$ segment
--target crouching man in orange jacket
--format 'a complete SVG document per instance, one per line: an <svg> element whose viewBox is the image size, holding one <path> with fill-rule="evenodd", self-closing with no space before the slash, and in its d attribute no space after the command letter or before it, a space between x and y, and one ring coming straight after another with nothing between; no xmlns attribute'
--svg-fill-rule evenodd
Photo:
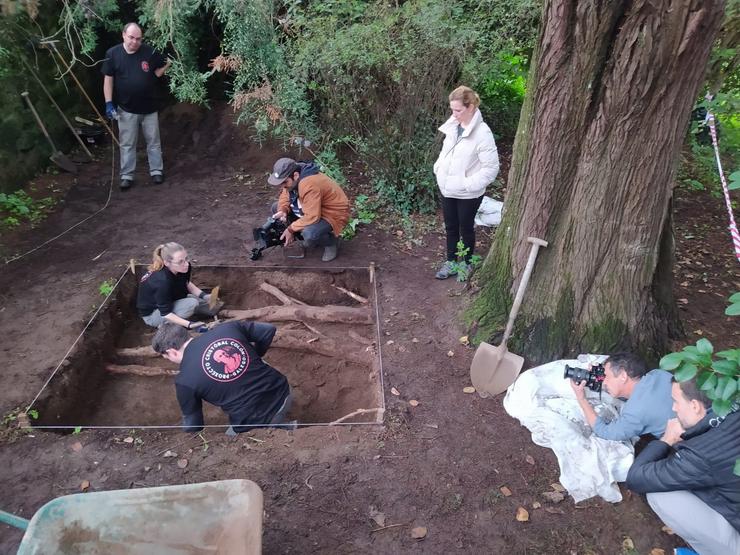
<svg viewBox="0 0 740 555"><path fill-rule="evenodd" d="M289 222L289 226L281 237L286 246L293 242L295 234L301 233L304 247L324 247L322 261L327 262L334 260L337 256L338 238L349 219L350 209L348 198L338 184L324 174L319 172L319 165L314 162L296 161L290 158L280 158L274 165L273 170L268 179L269 184L281 187L279 199L272 207L273 218Z"/></svg>

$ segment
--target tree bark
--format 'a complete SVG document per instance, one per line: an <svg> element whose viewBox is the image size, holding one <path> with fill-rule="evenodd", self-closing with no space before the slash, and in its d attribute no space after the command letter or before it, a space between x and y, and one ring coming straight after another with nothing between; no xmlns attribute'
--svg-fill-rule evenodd
<svg viewBox="0 0 740 555"><path fill-rule="evenodd" d="M482 290L468 314L478 325L477 339L489 340L504 321L528 255L527 235L549 240L550 246L540 251L510 347L535 363L578 352L634 349L646 356L663 353L677 316L671 292L672 233L669 226L669 209L678 157L714 37L722 21L723 0L545 0L539 43L533 57L528 87L514 149L503 220L479 276Z"/></svg>

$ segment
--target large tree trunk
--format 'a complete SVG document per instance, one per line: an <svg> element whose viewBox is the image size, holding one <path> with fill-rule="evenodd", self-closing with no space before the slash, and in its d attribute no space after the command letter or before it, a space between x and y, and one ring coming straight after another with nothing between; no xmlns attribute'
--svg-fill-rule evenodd
<svg viewBox="0 0 740 555"><path fill-rule="evenodd" d="M678 156L714 37L721 23L724 6L723 0L546 0L539 41L532 63L527 97L523 108L509 177L505 214L479 277L482 290L469 312L478 325L477 339L490 339L504 321L529 252L528 235L549 240L549 248L541 249L510 346L537 363L580 351L601 352L622 348L634 349L646 355L663 351L677 321L671 290L672 237L669 210Z"/></svg>

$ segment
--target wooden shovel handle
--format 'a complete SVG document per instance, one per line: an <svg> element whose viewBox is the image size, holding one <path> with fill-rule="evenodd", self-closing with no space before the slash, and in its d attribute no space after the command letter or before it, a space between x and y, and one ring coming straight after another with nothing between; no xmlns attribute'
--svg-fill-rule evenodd
<svg viewBox="0 0 740 555"><path fill-rule="evenodd" d="M52 148L52 152L53 154L57 152L57 150L50 136L34 106L29 97L29 93L25 91L20 94L25 100L34 116L38 125Z"/></svg>
<svg viewBox="0 0 740 555"><path fill-rule="evenodd" d="M531 245L529 256L511 309L507 324L501 344L504 348L513 330L514 323L519 311L523 297L527 287L537 256L540 246L547 247L549 242L533 237L528 237L527 240Z"/></svg>

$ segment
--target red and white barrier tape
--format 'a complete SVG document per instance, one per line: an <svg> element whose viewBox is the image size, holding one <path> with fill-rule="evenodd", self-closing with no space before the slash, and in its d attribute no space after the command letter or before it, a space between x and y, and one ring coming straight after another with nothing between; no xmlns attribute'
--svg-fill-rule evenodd
<svg viewBox="0 0 740 555"><path fill-rule="evenodd" d="M722 185L725 200L729 216L729 228L737 260L740 262L740 235L735 221L727 182L722 167L719 150L714 117L712 113L708 111L706 120L709 126L713 144L718 170Z"/></svg>

